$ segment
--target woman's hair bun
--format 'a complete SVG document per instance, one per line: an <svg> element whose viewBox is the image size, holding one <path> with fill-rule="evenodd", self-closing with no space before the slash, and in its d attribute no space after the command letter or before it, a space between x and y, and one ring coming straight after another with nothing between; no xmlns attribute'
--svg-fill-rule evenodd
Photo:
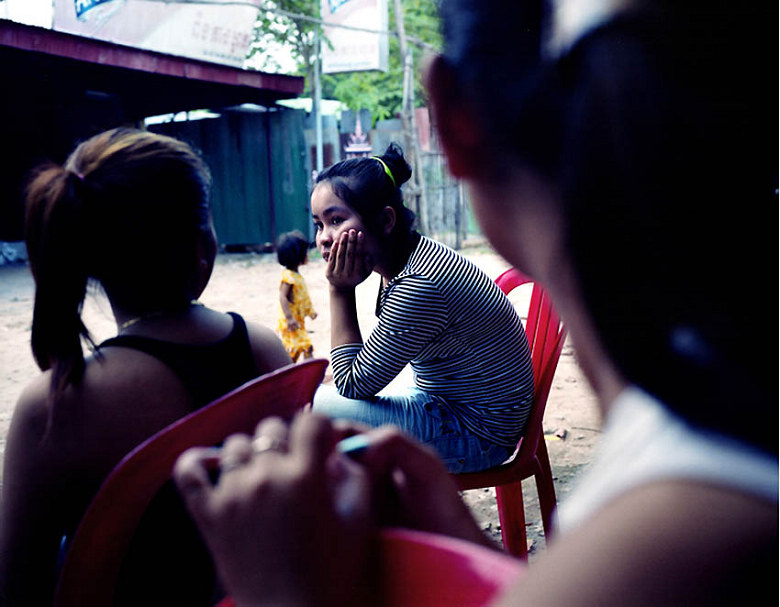
<svg viewBox="0 0 780 607"><path fill-rule="evenodd" d="M404 157L402 148L396 143L392 142L380 157L392 173L395 184L398 187L409 180L412 174L412 169Z"/></svg>

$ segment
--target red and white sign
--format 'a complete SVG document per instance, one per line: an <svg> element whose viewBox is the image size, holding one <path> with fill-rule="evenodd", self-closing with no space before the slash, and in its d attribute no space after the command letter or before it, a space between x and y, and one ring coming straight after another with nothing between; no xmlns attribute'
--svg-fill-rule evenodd
<svg viewBox="0 0 780 607"><path fill-rule="evenodd" d="M242 67L253 38L253 29L258 9L251 6L232 5L208 4L167 3L148 0L55 0L54 29L60 31L108 41L119 44L238 67Z"/></svg>

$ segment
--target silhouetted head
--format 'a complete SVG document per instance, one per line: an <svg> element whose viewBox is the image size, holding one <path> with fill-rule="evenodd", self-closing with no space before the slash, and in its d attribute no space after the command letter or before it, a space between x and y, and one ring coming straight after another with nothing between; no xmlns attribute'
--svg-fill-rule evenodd
<svg viewBox="0 0 780 607"><path fill-rule="evenodd" d="M768 9L719 1L705 3L633 2L621 13L595 15L573 32L560 9L577 3L548 3L540 1L444 0L442 6L444 49L429 70L429 87L440 136L454 174L487 195L471 199L483 226L508 260L531 275L554 274L555 267L523 267L540 256L527 247L548 245L516 237L518 225L554 218L561 254L570 260L587 310L612 361L626 380L639 384L689 420L777 450L776 430L770 422L759 431L739 405L746 402L777 419L775 371L758 353L766 336L744 317L746 305L754 318L774 318L778 297L759 268L776 236L767 212L776 213L777 166L772 128L777 121L771 79L747 67L772 52ZM510 204L518 200L501 187L529 174L544 186L546 209L529 200L516 222ZM537 225L539 233L553 224Z"/></svg>
<svg viewBox="0 0 780 607"><path fill-rule="evenodd" d="M41 168L32 179L26 192L26 238L36 291L32 338L33 351L41 369L54 368L57 387L80 377L84 367L79 336L89 337L79 315L88 279L96 279L105 290L113 305L135 314L179 309L198 297L208 281L217 249L209 211L210 176L205 163L187 144L172 138L135 129L114 129L95 136L77 146L63 166L53 165Z"/></svg>

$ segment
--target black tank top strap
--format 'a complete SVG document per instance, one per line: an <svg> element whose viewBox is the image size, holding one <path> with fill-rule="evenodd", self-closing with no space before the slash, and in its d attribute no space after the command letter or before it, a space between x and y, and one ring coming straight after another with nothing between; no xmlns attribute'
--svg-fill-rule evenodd
<svg viewBox="0 0 780 607"><path fill-rule="evenodd" d="M141 336L119 335L102 342L98 348L111 347L125 347L144 352L166 364L183 382L191 396L194 408L199 408L257 376L258 372L254 359L245 321L238 313L228 312L233 319L233 329L224 339L208 344L179 344Z"/></svg>

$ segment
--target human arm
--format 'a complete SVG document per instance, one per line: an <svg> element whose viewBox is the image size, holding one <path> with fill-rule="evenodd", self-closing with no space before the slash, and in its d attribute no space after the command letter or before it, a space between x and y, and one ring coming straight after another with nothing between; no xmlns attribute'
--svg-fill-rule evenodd
<svg viewBox="0 0 780 607"><path fill-rule="evenodd" d="M396 279L385 291L377 324L363 344L347 344L331 350L331 361L335 382L341 394L349 398L365 398L375 395L398 375L405 366L439 338L448 326L449 316L447 303L434 284L424 276L406 275Z"/></svg>
<svg viewBox="0 0 780 607"><path fill-rule="evenodd" d="M301 275L301 278L298 291L300 296L300 307L301 313L304 317L307 316L314 320L318 316L313 306L311 299L305 279Z"/></svg>
<svg viewBox="0 0 780 607"><path fill-rule="evenodd" d="M247 323L247 328L256 368L261 375L292 363L291 359L278 336L272 331L266 327L252 323Z"/></svg>
<svg viewBox="0 0 780 607"><path fill-rule="evenodd" d="M331 350L347 344L362 344L363 342L358 319L355 292L354 288L350 290L335 289L332 285L329 290L331 325Z"/></svg>
<svg viewBox="0 0 780 607"><path fill-rule="evenodd" d="M554 541L524 577L506 591L497 604L503 607L544 604L551 607L610 606L741 604L747 596L777 591L770 579L776 579L778 548L777 506L737 492L709 485L687 481L669 481L645 485L615 499L579 528Z"/></svg>
<svg viewBox="0 0 780 607"><path fill-rule="evenodd" d="M281 282L280 285L279 297L281 309L287 323L288 330L293 331L297 330L299 325L292 312L290 305L292 294L292 284L285 282Z"/></svg>
<svg viewBox="0 0 780 607"><path fill-rule="evenodd" d="M309 316L313 320L317 318L317 313L313 306L308 290L304 284L302 289L303 295L305 315Z"/></svg>
<svg viewBox="0 0 780 607"><path fill-rule="evenodd" d="M56 577L55 567L60 539L63 535L68 504L63 497L62 474L42 440L46 426L47 416L46 400L49 374L45 374L26 388L16 405L8 434L4 457L2 510L0 524L0 603L10 605L42 605L51 603Z"/></svg>

